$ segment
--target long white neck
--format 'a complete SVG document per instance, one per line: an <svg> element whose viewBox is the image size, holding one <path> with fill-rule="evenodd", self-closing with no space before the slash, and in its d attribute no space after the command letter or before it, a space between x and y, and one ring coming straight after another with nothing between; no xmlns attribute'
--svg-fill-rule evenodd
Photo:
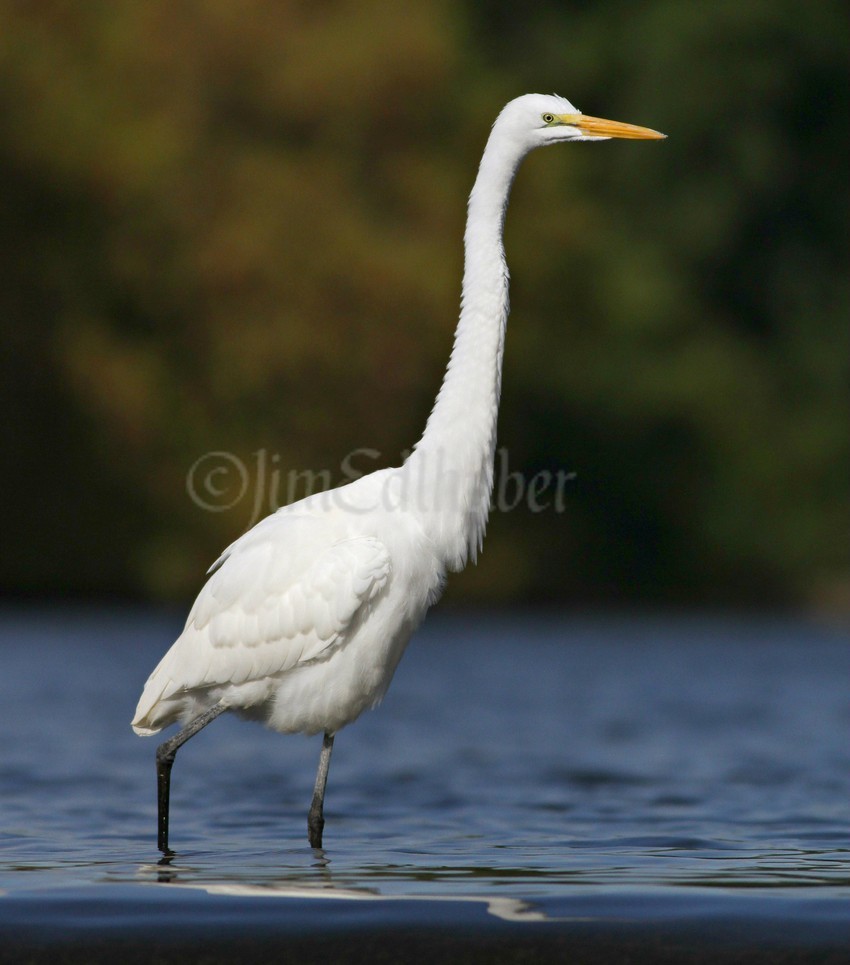
<svg viewBox="0 0 850 965"><path fill-rule="evenodd" d="M462 569L470 555L474 560L483 539L490 505L505 329L509 311L509 277L502 240L505 212L513 178L523 153L509 138L501 137L497 123L489 138L469 200L465 239L465 256L461 310L450 361L423 435L402 470L411 509L419 513L424 527L448 569Z"/></svg>

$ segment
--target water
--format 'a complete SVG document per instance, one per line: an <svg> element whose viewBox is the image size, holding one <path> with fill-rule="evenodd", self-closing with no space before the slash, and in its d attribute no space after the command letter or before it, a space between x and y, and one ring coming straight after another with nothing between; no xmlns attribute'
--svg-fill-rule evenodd
<svg viewBox="0 0 850 965"><path fill-rule="evenodd" d="M276 735L235 719L220 718L181 750L173 770L171 839L177 856L161 863L155 848L154 740L136 738L128 723L143 681L178 630L181 618L137 612L20 612L0 615L0 724L3 831L0 840L0 947L47 962L57 941L83 961L110 960L118 942L125 960L186 960L183 941L227 956L228 943L285 941L291 960L306 960L320 945L341 960L375 959L385 934L415 931L419 938L380 961L413 961L428 948L481 950L482 960L560 959L583 949L577 961L607 961L628 951L632 961L685 960L712 942L711 961L781 948L785 961L850 961L850 943L850 646L839 631L793 619L595 618L525 614L433 615L407 652L383 706L341 733L336 742L326 801L325 850L313 852L306 844L306 817L321 740Z"/></svg>

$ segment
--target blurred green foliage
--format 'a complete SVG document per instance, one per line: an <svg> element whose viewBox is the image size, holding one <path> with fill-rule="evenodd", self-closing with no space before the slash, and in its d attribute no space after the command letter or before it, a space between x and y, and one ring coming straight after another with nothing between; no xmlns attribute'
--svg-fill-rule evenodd
<svg viewBox="0 0 850 965"><path fill-rule="evenodd" d="M663 144L612 142L539 152L527 161L515 187L505 240L514 281L500 432L512 473L574 471L562 510L495 512L482 562L452 582L453 597L498 601L795 604L849 605L848 523L847 54L847 8L838 0L689 3L673 0L538 3L357 0L30 2L0 1L0 317L4 532L3 585L9 593L179 598L199 588L206 565L253 520L257 491L266 510L293 493L291 473L309 470L339 483L346 453L364 470L397 463L421 430L450 349L460 282L465 200L489 126L504 101L522 92L557 90L587 112L654 127L671 135ZM203 511L186 490L191 466L210 451L243 461L247 476L213 479L222 512ZM259 479L262 459L278 485Z"/></svg>

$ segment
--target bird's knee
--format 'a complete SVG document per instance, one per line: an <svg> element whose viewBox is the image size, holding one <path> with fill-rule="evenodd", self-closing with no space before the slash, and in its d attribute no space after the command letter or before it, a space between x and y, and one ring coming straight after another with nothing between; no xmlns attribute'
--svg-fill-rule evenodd
<svg viewBox="0 0 850 965"><path fill-rule="evenodd" d="M170 747L170 742L166 742L158 746L156 753L156 761L158 769L164 767L170 768L173 764L176 754L176 750Z"/></svg>

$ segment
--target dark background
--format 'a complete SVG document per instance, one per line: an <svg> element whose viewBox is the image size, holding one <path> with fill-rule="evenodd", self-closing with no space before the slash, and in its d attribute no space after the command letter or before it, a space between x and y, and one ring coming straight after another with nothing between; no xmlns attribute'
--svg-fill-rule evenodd
<svg viewBox="0 0 850 965"><path fill-rule="evenodd" d="M460 283L465 201L490 124L505 100L527 91L560 92L583 111L664 130L668 141L566 146L529 157L514 190L505 239L513 281L500 433L509 469L525 479L573 472L561 503L534 513L528 499L493 515L483 559L450 585L451 598L489 602L850 607L848 536L847 10L842 2L579 2L207 2L11 3L0 1L0 444L4 456L2 586L8 597L183 600L199 588L207 565L253 520L258 493L265 511L303 492L308 480L342 481L346 456L363 471L398 462L420 434L450 349Z"/></svg>

